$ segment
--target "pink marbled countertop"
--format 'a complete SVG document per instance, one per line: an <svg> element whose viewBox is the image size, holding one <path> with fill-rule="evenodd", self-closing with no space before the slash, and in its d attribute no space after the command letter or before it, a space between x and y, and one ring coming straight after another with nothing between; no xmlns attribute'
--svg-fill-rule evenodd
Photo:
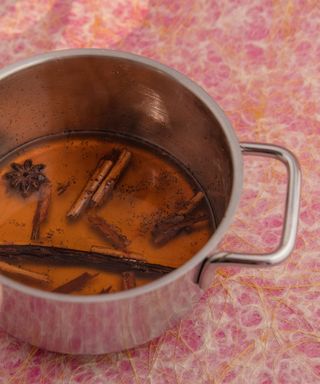
<svg viewBox="0 0 320 384"><path fill-rule="evenodd" d="M296 250L288 262L272 269L219 269L213 284L191 314L174 329L146 345L121 353L96 357L74 357L45 352L18 341L0 330L0 383L84 383L88 384L121 383L246 384L320 383L320 215L320 193L319 167L316 163L320 156L320 8L318 0L118 0L2 0L0 6L0 62L1 66L29 56L51 50L75 47L98 47L125 50L144 55L176 68L203 86L225 111L233 123L239 139L279 144L293 150L300 160L304 177L300 229ZM240 208L221 248L243 251L269 251L279 239L285 186L285 174L281 165L271 161L248 158L245 162L245 184Z"/></svg>

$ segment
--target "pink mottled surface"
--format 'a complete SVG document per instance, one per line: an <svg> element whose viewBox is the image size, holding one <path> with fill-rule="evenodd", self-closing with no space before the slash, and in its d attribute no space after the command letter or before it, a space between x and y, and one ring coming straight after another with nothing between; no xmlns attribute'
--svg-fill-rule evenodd
<svg viewBox="0 0 320 384"><path fill-rule="evenodd" d="M204 87L226 112L233 124L240 140L260 141L283 145L294 151L300 160L304 177L300 231L296 250L288 262L270 270L234 269L219 268L212 286L192 312L177 327L147 345L121 353L96 357L75 357L44 352L16 340L0 330L0 383L122 383L197 383L304 384L320 382L320 228L320 189L318 160L320 156L320 9L318 0L275 1L271 0L112 0L2 0L0 7L0 64L4 65L28 56L50 50L74 47L99 47L125 50L151 57L182 72ZM285 173L281 165L270 161L247 158L245 162L245 184L240 208L221 248L242 251L269 251L280 237L282 208L285 189Z"/></svg>

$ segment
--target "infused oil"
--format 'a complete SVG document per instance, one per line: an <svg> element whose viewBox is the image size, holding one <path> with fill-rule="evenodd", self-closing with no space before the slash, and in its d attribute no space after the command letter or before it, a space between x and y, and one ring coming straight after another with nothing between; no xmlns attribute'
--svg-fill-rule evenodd
<svg viewBox="0 0 320 384"><path fill-rule="evenodd" d="M195 255L206 243L214 231L214 222L210 206L199 184L183 166L169 154L154 145L131 138L94 132L88 132L42 138L18 148L1 160L0 209L0 272L28 285L49 291L73 294L106 294L143 285L179 267Z"/></svg>

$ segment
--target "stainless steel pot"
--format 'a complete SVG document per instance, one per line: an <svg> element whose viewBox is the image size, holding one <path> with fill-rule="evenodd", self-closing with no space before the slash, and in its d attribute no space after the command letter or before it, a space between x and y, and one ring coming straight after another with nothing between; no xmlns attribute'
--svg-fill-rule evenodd
<svg viewBox="0 0 320 384"><path fill-rule="evenodd" d="M127 53L107 50L82 49L48 53L12 65L0 70L0 157L17 146L38 137L66 131L78 131L91 129L106 131L110 130L137 136L166 149L190 169L205 189L215 211L218 227L206 245L190 260L177 270L145 286L127 291L107 295L85 296L72 296L41 291L26 286L0 275L0 326L13 335L34 345L54 351L78 354L96 354L122 350L141 344L157 336L180 319L200 297L204 289L214 277L214 268L217 264L274 265L286 259L294 248L298 223L300 184L300 173L296 158L287 150L273 145L244 143L239 144L232 127L224 114L214 101L197 85L181 74L154 61ZM217 246L232 221L241 194L243 169L242 157L247 154L273 157L287 165L288 179L286 210L281 244L275 252L263 255L245 255L232 252L217 251Z"/></svg>

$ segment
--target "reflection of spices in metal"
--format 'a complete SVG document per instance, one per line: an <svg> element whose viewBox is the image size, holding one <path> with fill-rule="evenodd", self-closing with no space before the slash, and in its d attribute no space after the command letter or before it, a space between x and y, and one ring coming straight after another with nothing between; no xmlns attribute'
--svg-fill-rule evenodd
<svg viewBox="0 0 320 384"><path fill-rule="evenodd" d="M9 186L15 190L19 193L25 198L29 196L34 192L39 190L40 186L48 179L42 172L45 167L45 164L36 164L34 165L31 159L26 159L23 164L11 163L12 171L5 173L4 176L8 181Z"/></svg>

